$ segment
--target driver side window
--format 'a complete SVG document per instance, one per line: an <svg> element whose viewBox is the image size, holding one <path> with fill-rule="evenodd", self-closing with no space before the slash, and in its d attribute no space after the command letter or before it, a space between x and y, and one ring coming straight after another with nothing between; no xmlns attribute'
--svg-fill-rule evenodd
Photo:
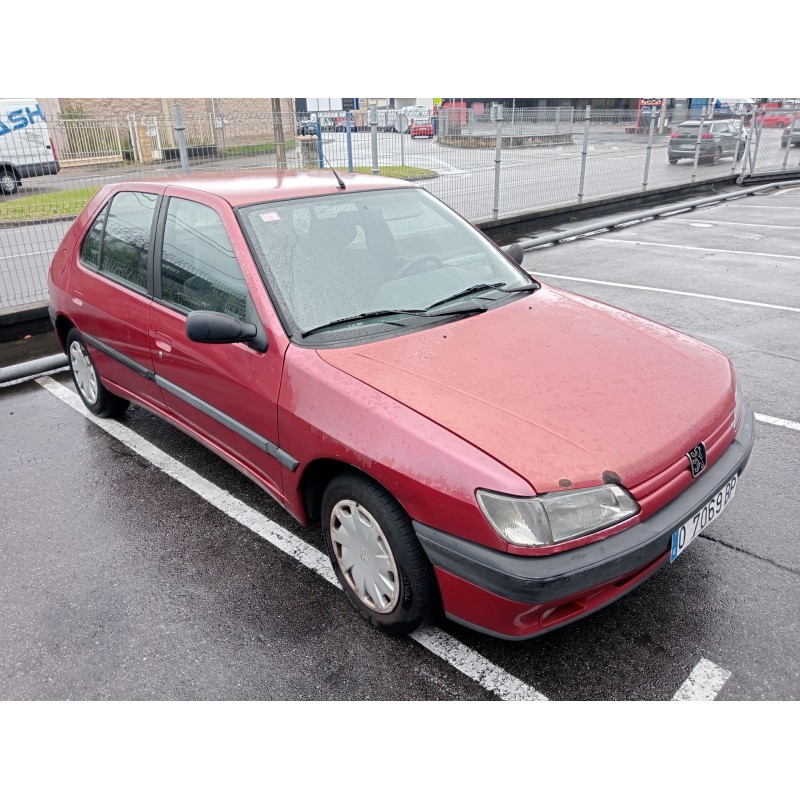
<svg viewBox="0 0 800 800"><path fill-rule="evenodd" d="M215 210L196 202L174 197L169 200L165 229L161 265L161 296L164 301L185 311L202 310L222 312L242 321L246 321L247 290L244 278L222 221Z"/></svg>

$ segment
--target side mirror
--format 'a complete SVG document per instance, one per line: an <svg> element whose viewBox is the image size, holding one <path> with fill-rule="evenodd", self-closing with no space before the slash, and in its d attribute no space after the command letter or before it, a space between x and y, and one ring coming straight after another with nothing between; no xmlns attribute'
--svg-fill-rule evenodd
<svg viewBox="0 0 800 800"><path fill-rule="evenodd" d="M193 311L188 314L186 321L186 330L187 336L191 341L216 344L240 342L248 342L254 340L258 334L256 325L240 321L228 315L219 312L201 311Z"/></svg>
<svg viewBox="0 0 800 800"><path fill-rule="evenodd" d="M521 266L524 259L524 248L518 243L514 243L502 247L502 250L516 263Z"/></svg>

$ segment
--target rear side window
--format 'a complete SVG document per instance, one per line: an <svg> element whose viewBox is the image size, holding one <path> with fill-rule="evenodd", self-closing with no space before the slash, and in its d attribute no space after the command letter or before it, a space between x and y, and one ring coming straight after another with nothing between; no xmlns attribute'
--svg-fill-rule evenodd
<svg viewBox="0 0 800 800"><path fill-rule="evenodd" d="M81 245L80 256L83 263L136 289L147 289L147 265L150 237L158 196L149 193L129 192L120 192L104 207L87 233Z"/></svg>
<svg viewBox="0 0 800 800"><path fill-rule="evenodd" d="M158 195L135 192L122 192L114 196L107 216L101 245L99 270L114 276L122 282L137 288L147 289L147 261L151 230Z"/></svg>
<svg viewBox="0 0 800 800"><path fill-rule="evenodd" d="M243 275L221 218L212 208L193 201L170 197L165 226L161 267L161 295L163 300L186 311L199 310L215 311L227 314L242 321L246 320L247 290Z"/></svg>

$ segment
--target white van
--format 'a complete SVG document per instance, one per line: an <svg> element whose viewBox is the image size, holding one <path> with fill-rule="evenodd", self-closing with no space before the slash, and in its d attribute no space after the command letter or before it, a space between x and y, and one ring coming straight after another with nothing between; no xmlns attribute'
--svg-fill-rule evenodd
<svg viewBox="0 0 800 800"><path fill-rule="evenodd" d="M17 192L23 178L58 173L60 168L43 113L37 99L0 99L0 191L5 194L12 194Z"/></svg>

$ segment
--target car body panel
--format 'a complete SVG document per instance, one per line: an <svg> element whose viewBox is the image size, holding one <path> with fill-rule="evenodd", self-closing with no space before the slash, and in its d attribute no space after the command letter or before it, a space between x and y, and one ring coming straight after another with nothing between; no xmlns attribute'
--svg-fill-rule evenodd
<svg viewBox="0 0 800 800"><path fill-rule="evenodd" d="M355 347L321 351L322 358L444 426L508 466L540 492L556 491L566 485L578 488L604 483L604 473L616 473L626 487L637 485L693 447L729 413L734 393L729 362L718 352L675 331L640 319L626 312L546 286L530 300L522 299L474 318L448 325L446 331L437 328ZM659 393L646 392L647 385L661 385Z"/></svg>

